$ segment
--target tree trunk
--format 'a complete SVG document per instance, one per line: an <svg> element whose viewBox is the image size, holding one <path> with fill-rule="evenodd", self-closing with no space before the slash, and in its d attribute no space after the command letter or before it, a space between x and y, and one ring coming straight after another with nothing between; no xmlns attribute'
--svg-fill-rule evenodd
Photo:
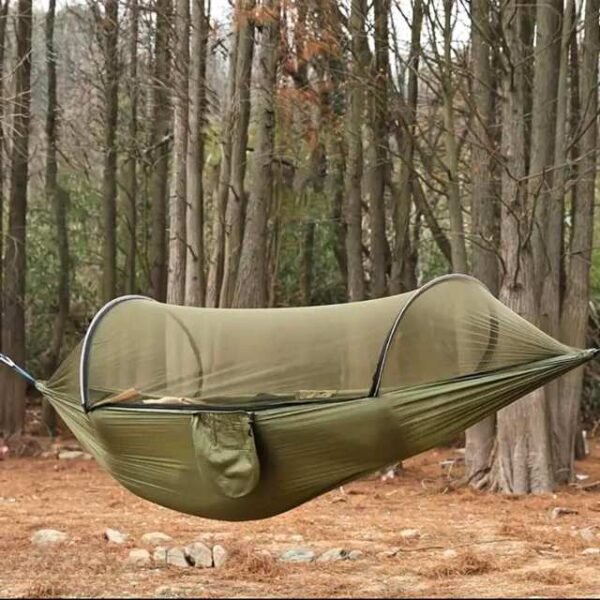
<svg viewBox="0 0 600 600"><path fill-rule="evenodd" d="M117 150L116 143L118 111L119 60L118 51L118 0L104 0L105 13L102 21L104 49L104 106L105 112L104 135L103 206L103 268L102 283L103 301L107 302L116 296L116 211L117 189Z"/></svg>
<svg viewBox="0 0 600 600"><path fill-rule="evenodd" d="M129 39L129 75L127 88L131 105L130 106L128 129L128 152L124 167L125 220L126 224L125 273L125 293L130 294L136 293L136 257L137 223L137 156L138 152L137 129L138 98L139 86L137 71L138 56L139 18L138 0L128 0L130 24Z"/></svg>
<svg viewBox="0 0 600 600"><path fill-rule="evenodd" d="M65 329L69 313L70 291L69 281L70 263L67 219L68 193L59 185L58 174L57 153L60 118L58 109L57 88L56 51L54 45L54 31L56 0L50 0L46 17L46 38L47 88L48 93L46 123L47 154L46 159L46 198L54 213L56 232L56 243L59 261L59 274L56 299L57 311L54 319L52 335L49 347L42 358L45 373L49 376L54 372L58 364ZM42 420L51 435L56 435L56 413L50 404L44 399Z"/></svg>
<svg viewBox="0 0 600 600"><path fill-rule="evenodd" d="M190 74L190 103L189 120L190 136L188 142L187 171L187 242L185 300L186 305L201 306L205 301L204 252L204 196L203 183L204 161L204 125L206 105L206 59L208 28L208 21L205 12L204 0L192 0L192 20Z"/></svg>
<svg viewBox="0 0 600 600"><path fill-rule="evenodd" d="M584 348L587 328L590 268L593 238L595 186L597 163L598 62L600 45L599 23L599 0L586 0L582 66L580 82L581 114L580 129L583 133L580 144L581 155L576 190L568 268L568 280L561 323L562 339L566 344ZM561 386L561 410L563 417L558 449L559 468L571 478L574 472L574 448L578 427L584 369L580 368L563 376Z"/></svg>
<svg viewBox="0 0 600 600"><path fill-rule="evenodd" d="M233 306L244 307L265 307L267 300L267 266L266 262L267 216L273 200L273 169L275 130L275 107L274 103L279 47L279 39L280 5L279 0L266 0L263 6L268 13L262 20L260 47L257 65L256 114L257 123L256 144L252 169L252 178L253 186L247 209L245 230L233 302Z"/></svg>
<svg viewBox="0 0 600 600"><path fill-rule="evenodd" d="M185 297L186 223L187 175L186 167L188 139L188 97L190 8L188 0L176 0L174 15L175 29L173 67L174 142L171 187L169 202L169 261L167 291L167 301L172 304L184 305Z"/></svg>
<svg viewBox="0 0 600 600"><path fill-rule="evenodd" d="M30 117L31 95L31 56L32 0L19 0L17 5L18 13L16 20L16 66L14 70L15 82L15 112L12 127L12 147L9 200L9 223L5 251L5 264L6 268L3 295L4 327L2 333L2 350L21 366L25 361L25 298L26 266L26 227ZM24 380L7 369L3 369L0 375L0 435L21 434L24 425L26 384Z"/></svg>
<svg viewBox="0 0 600 600"><path fill-rule="evenodd" d="M385 296L387 292L386 269L386 257L389 252L386 235L385 186L388 168L388 134L387 111L389 61L388 56L389 44L388 18L391 0L375 0L374 5L374 70L372 74L369 98L370 104L370 130L369 167L365 174L365 183L370 225L370 261L371 265L370 282L370 296L374 298Z"/></svg>
<svg viewBox="0 0 600 600"><path fill-rule="evenodd" d="M493 158L495 145L492 129L494 121L493 106L493 77L491 53L490 3L486 0L473 0L471 7L472 107L475 113L471 132L472 140L471 151L472 191L471 198L472 274L485 284L494 295L498 295L498 263L497 259L498 241L497 215L499 206L493 172L495 162ZM466 431L466 473L469 480L477 484L489 467L495 435L496 417L492 415Z"/></svg>
<svg viewBox="0 0 600 600"><path fill-rule="evenodd" d="M502 134L501 155L504 163L502 171L501 254L505 269L499 298L510 308L528 320L537 323L537 307L532 252L529 233L533 216L527 204L526 163L526 125L525 121L526 69L523 43L524 7L516 0L509 0L503 8L501 15L501 31L506 50L504 55L502 79ZM510 493L549 492L554 485L548 411L543 392L538 390L498 412L497 420L497 449L492 470L492 487Z"/></svg>
<svg viewBox="0 0 600 600"><path fill-rule="evenodd" d="M403 159L400 165L400 171L398 191L394 199L394 222L395 236L391 270L390 293L395 294L405 291L406 273L407 268L406 263L409 259L410 249L410 214L413 194L418 204L416 194L422 192L420 183L414 175L414 155L416 116L418 99L419 65L421 50L421 34L423 19L423 5L422 0L415 0L413 7L410 48L407 65L408 69L407 97L404 107L402 118L402 135L397 134L400 153ZM424 205L420 210L425 214ZM439 236L433 232L436 240ZM441 236L445 237L440 229Z"/></svg>
<svg viewBox="0 0 600 600"><path fill-rule="evenodd" d="M5 165L4 161L6 148L4 121L5 117L5 103L4 66L6 43L6 34L8 18L9 0L4 0L0 6L0 295L3 291L3 264L2 249L5 243L4 232L4 216L5 204L4 191ZM1 346L3 323L2 310L0 301L0 344Z"/></svg>
<svg viewBox="0 0 600 600"><path fill-rule="evenodd" d="M237 0L236 15L239 29L235 73L235 87L232 132L231 159L231 175L225 214L225 224L223 270L223 277L218 304L223 307L231 306L238 270L242 244L244 217L246 201L244 185L250 111L250 100L251 76L254 45L254 26L252 15L255 6L255 0Z"/></svg>
<svg viewBox="0 0 600 600"><path fill-rule="evenodd" d="M449 235L452 253L452 270L456 273L468 273L468 268L459 179L459 163L458 146L455 129L454 88L453 78L452 43L452 12L453 0L444 0L444 64L442 78L442 93L444 124L445 157L444 162L448 180L446 186L447 192L450 228Z"/></svg>
<svg viewBox="0 0 600 600"><path fill-rule="evenodd" d="M345 189L346 203L344 210L344 218L346 225L346 247L348 278L348 300L359 301L365 298L365 283L362 253L362 190L363 163L362 130L364 103L363 81L364 77L363 58L364 46L366 42L365 35L366 0L351 0L351 11L349 25L351 37L352 61L347 87L348 97L346 132L347 156Z"/></svg>
<svg viewBox="0 0 600 600"><path fill-rule="evenodd" d="M168 182L170 115L169 96L169 25L171 6L170 0L156 0L156 24L153 75L152 100L152 109L150 165L150 187L149 191L151 222L150 261L150 295L160 301L166 301L167 265L166 228L167 222L166 215Z"/></svg>

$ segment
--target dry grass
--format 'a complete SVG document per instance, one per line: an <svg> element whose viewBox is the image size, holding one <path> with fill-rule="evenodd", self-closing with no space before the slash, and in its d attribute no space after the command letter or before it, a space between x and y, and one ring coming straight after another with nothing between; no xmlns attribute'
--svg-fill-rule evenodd
<svg viewBox="0 0 600 600"><path fill-rule="evenodd" d="M551 586L564 586L574 584L577 580L576 576L570 572L566 572L557 568L545 568L545 569L526 571L528 572L522 574L520 578L522 581L529 582L538 583Z"/></svg>
<svg viewBox="0 0 600 600"><path fill-rule="evenodd" d="M453 558L442 560L439 564L432 566L428 566L417 570L417 573L430 579L443 579L451 577L487 574L498 569L498 562L488 557L482 556L470 551L466 551Z"/></svg>

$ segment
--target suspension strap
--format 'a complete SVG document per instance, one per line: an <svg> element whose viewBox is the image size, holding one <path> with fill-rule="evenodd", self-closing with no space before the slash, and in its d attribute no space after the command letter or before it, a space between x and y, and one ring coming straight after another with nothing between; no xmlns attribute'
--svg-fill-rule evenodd
<svg viewBox="0 0 600 600"><path fill-rule="evenodd" d="M27 381L34 386L37 386L37 383L34 377L22 368L14 363L14 361L9 357L5 355L0 353L0 362L11 368L19 375Z"/></svg>

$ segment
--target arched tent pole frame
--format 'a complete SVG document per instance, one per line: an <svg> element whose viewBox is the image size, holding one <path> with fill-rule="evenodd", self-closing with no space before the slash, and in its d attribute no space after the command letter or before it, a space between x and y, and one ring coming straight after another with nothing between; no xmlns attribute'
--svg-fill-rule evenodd
<svg viewBox="0 0 600 600"><path fill-rule="evenodd" d="M415 292L401 309L395 319L383 345L377 364L369 393L369 397L374 397L378 396L384 369L387 359L388 353L395 335L404 317L411 306L423 295L438 285L451 280L462 280L476 283L489 292L489 288L477 278L463 274L447 274L434 279L424 285ZM493 335L495 316L493 316L490 332L491 337ZM496 342L491 342L494 346Z"/></svg>
<svg viewBox="0 0 600 600"><path fill-rule="evenodd" d="M79 379L80 389L80 398L82 407L85 413L90 412L94 408L88 406L89 366L89 358L93 336L98 326L107 313L118 305L131 300L145 300L153 302L158 302L151 297L140 295L125 295L114 299L105 304L96 314L92 320L84 338L83 343L80 361ZM175 320L185 333L197 359L200 370L202 369L200 354L197 346L190 333L179 318L169 313L169 316Z"/></svg>

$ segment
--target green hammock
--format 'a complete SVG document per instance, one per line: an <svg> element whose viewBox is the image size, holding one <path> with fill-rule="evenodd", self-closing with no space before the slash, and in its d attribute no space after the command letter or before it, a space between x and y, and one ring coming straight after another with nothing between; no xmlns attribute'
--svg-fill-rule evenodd
<svg viewBox="0 0 600 600"><path fill-rule="evenodd" d="M597 351L572 349L551 338L503 305L477 280L460 274L436 279L417 291L375 300L331 306L266 309L218 309L172 306L134 295L113 300L96 314L84 339L48 381L35 383L86 449L125 487L143 498L178 511L214 519L235 521L265 518L282 513L340 485L453 439L458 433L538 387L591 359Z"/></svg>

